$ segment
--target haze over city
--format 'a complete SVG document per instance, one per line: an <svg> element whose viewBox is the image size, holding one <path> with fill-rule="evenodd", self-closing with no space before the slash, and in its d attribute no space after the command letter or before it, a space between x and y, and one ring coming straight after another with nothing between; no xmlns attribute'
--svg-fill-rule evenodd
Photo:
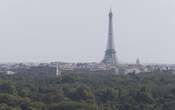
<svg viewBox="0 0 175 110"><path fill-rule="evenodd" d="M166 1L164 0L124 0L87 0L89 1L81 0L76 0L72 1L64 0L32 0L28 1L24 0L7 0L3 1L0 1L0 48L1 52L0 57L0 62L44 62L55 61L78 62L99 62L104 56L104 52L106 47L106 43L108 30L108 13L111 6L114 16L114 35L116 51L120 62L134 62L138 57L142 62L149 63L175 63L175 51L174 53L175 46L174 41L175 31L175 17L174 13L175 7L175 1L171 0Z"/></svg>

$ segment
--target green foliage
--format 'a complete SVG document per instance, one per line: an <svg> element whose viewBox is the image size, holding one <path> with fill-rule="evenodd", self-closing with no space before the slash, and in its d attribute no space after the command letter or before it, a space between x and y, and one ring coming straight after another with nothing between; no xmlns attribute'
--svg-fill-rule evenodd
<svg viewBox="0 0 175 110"><path fill-rule="evenodd" d="M7 104L3 103L1 104L0 105L0 110L22 110L20 108L16 107L9 107Z"/></svg>
<svg viewBox="0 0 175 110"><path fill-rule="evenodd" d="M74 90L70 92L68 97L75 101L83 102L84 101L91 103L94 103L95 99L94 101L94 96L90 88L89 87L81 86L74 89Z"/></svg>
<svg viewBox="0 0 175 110"><path fill-rule="evenodd" d="M0 110L174 110L175 106L175 75L165 71L158 71L160 72L148 73L144 73L136 75L134 74L124 75L118 75L102 73L90 74L92 73L81 73L77 74L65 73L61 80L51 75L50 76L42 74L41 76L36 75L32 74L18 74L11 76L0 74ZM44 73L44 68L42 72L35 68L39 74Z"/></svg>
<svg viewBox="0 0 175 110"><path fill-rule="evenodd" d="M17 93L17 92L16 88L15 83L14 83L10 81L2 81L4 80L0 81L0 93L6 93L16 95Z"/></svg>
<svg viewBox="0 0 175 110"><path fill-rule="evenodd" d="M96 106L92 104L85 103L75 102L70 101L68 102L64 102L56 104L50 105L52 106L48 109L53 110L97 110L97 106Z"/></svg>

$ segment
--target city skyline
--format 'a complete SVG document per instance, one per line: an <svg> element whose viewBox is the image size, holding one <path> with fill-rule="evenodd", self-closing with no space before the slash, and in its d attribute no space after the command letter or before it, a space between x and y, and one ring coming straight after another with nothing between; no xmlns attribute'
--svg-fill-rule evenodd
<svg viewBox="0 0 175 110"><path fill-rule="evenodd" d="M138 57L140 61L146 63L171 63L175 64L175 52L172 51L175 49L174 39L175 31L175 17L173 13L175 2L171 1L157 0L153 1L149 0L137 0L129 1L115 0L107 1L93 0L85 1L77 0L73 2L68 0L62 1L52 0L54 1L40 0L33 0L29 1L21 0L8 0L4 1L0 1L0 47L1 53L0 58L0 62L48 62L52 61L75 62L100 62L103 57L106 45L108 18L106 17L111 3L114 16L114 29L117 54L119 58L119 62L135 62Z"/></svg>

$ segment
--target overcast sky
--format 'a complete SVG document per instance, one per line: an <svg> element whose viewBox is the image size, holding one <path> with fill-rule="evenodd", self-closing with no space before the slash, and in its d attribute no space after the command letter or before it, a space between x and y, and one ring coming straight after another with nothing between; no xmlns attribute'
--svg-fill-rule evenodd
<svg viewBox="0 0 175 110"><path fill-rule="evenodd" d="M103 59L106 46L108 23L108 14L111 4L114 15L114 20L115 44L118 57L120 62L135 62L136 58L140 58L141 62L148 63L175 63L175 0L0 0L0 62L46 62L55 61L78 62L98 62Z"/></svg>

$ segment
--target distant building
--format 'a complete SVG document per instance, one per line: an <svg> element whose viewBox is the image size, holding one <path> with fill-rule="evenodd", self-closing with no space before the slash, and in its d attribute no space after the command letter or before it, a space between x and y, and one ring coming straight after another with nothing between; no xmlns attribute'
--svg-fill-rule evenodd
<svg viewBox="0 0 175 110"><path fill-rule="evenodd" d="M57 77L61 77L62 75L62 70L60 69L58 63L56 66L56 75Z"/></svg>
<svg viewBox="0 0 175 110"><path fill-rule="evenodd" d="M117 65L118 63L118 59L117 59L115 47L114 43L114 39L113 36L114 38L113 33L113 14L111 10L110 9L109 18L109 27L107 28L109 28L108 32L109 30L108 34L107 47L106 49L104 58L102 62L108 65Z"/></svg>
<svg viewBox="0 0 175 110"><path fill-rule="evenodd" d="M139 66L141 65L139 58L136 60L136 65Z"/></svg>
<svg viewBox="0 0 175 110"><path fill-rule="evenodd" d="M9 75L14 75L16 73L12 71L6 71L6 74Z"/></svg>

